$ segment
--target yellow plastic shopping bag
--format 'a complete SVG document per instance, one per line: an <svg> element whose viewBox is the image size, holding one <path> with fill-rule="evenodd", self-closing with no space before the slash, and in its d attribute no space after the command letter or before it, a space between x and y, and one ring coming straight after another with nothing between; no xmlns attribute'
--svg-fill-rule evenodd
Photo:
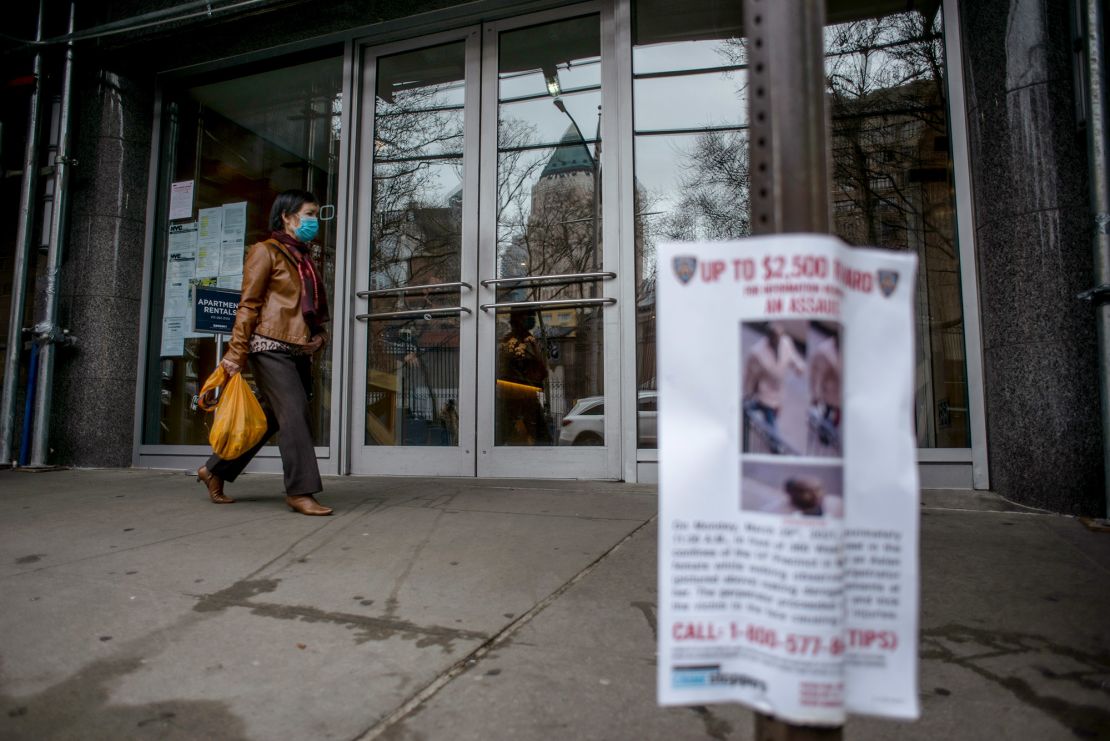
<svg viewBox="0 0 1110 741"><path fill-rule="evenodd" d="M265 434L267 423L264 411L240 373L229 379L221 365L216 370L206 381L201 391L199 405L208 412L215 407L215 415L209 436L209 441L214 453L222 459L230 460L238 457L257 444ZM211 406L205 405L205 394L220 387L224 386L217 401Z"/></svg>

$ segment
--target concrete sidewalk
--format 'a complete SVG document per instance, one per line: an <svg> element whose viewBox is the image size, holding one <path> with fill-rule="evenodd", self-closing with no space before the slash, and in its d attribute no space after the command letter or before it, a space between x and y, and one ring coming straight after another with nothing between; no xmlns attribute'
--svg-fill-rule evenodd
<svg viewBox="0 0 1110 741"><path fill-rule="evenodd" d="M655 703L655 493L652 487L607 483L329 477L322 500L338 510L330 519L292 515L281 502L279 477L246 476L232 489L237 505L210 506L200 484L178 473L141 471L68 471L38 474L2 471L0 486L0 739L267 739L750 739L752 715L735 705L660 710ZM854 718L844 731L847 739L1110 738L1110 534L1092 533L1075 520L1022 511L987 495L928 493L923 511L921 721L913 724Z"/></svg>

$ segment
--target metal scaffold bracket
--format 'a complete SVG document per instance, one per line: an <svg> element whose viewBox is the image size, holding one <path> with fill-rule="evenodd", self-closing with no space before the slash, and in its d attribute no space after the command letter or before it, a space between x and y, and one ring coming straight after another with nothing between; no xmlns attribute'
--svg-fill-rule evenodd
<svg viewBox="0 0 1110 741"><path fill-rule="evenodd" d="M45 323L36 324L32 329L32 333L33 341L40 346L50 344L70 347L77 344L77 338L69 333L69 330L58 326Z"/></svg>

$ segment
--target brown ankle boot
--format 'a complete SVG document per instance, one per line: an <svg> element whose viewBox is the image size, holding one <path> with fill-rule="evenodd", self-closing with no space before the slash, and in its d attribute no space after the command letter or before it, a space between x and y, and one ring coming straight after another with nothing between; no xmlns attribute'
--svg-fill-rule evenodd
<svg viewBox="0 0 1110 741"><path fill-rule="evenodd" d="M236 501L223 493L223 480L209 472L205 466L203 466L197 470L197 480L204 483L206 485L211 502L219 504L233 503Z"/></svg>
<svg viewBox="0 0 1110 741"><path fill-rule="evenodd" d="M288 506L294 511L304 515L317 516L330 515L333 511L332 509L322 505L317 502L312 495L295 495L293 496L286 496L285 500Z"/></svg>

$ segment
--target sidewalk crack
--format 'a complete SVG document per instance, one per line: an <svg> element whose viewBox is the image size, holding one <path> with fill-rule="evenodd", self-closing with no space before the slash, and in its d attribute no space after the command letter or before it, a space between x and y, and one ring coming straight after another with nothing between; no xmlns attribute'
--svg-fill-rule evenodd
<svg viewBox="0 0 1110 741"><path fill-rule="evenodd" d="M523 627L529 623L560 597L592 573L607 559L658 518L654 515L634 529L546 597L440 674L412 695L392 712L384 716L364 731L352 737L352 741L374 741L415 712L454 679L471 668L485 656L506 642Z"/></svg>

